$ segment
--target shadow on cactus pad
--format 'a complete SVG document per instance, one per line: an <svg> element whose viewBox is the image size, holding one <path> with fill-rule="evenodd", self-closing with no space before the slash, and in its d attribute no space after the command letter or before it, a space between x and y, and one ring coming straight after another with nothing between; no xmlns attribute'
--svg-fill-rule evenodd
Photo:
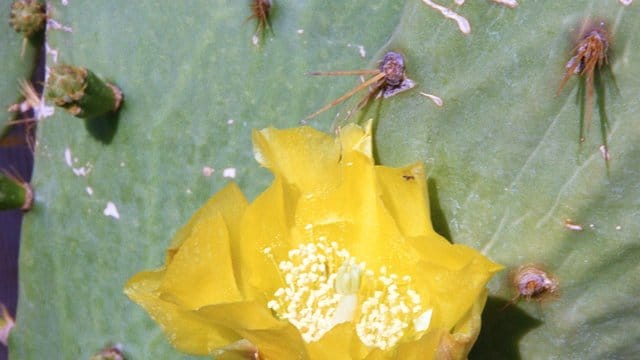
<svg viewBox="0 0 640 360"><path fill-rule="evenodd" d="M91 136L97 140L105 144L110 144L114 137L119 123L119 116L120 112L111 112L94 118L88 119L84 119L85 127Z"/></svg>
<svg viewBox="0 0 640 360"><path fill-rule="evenodd" d="M505 300L500 298L490 296L487 300L482 318L482 329L474 347L469 355L469 359L521 359L521 355L519 349L519 341L526 333L534 329L542 324L542 322L530 316L524 311Z"/></svg>

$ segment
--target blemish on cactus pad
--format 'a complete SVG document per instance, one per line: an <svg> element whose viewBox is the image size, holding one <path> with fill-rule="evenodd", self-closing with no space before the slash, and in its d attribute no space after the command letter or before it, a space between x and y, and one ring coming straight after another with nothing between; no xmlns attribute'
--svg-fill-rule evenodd
<svg viewBox="0 0 640 360"><path fill-rule="evenodd" d="M466 35L471 32L471 27L469 21L464 17L460 15L452 10L441 5L437 4L430 0L422 0L426 5L438 11L446 18L453 20L457 23L458 27L462 33Z"/></svg>
<svg viewBox="0 0 640 360"><path fill-rule="evenodd" d="M517 7L519 5L517 1L513 0L491 0L494 2L499 4L504 5L508 7L513 8Z"/></svg>
<svg viewBox="0 0 640 360"><path fill-rule="evenodd" d="M512 286L514 287L516 294L511 302L514 302L521 298L528 300L542 301L553 297L558 288L558 282L553 275L549 273L537 266L529 264L520 267L512 273Z"/></svg>
<svg viewBox="0 0 640 360"><path fill-rule="evenodd" d="M420 92L419 94L424 96L430 99L436 106L441 107L443 106L443 100L439 97L433 94L426 93L424 92Z"/></svg>
<svg viewBox="0 0 640 360"><path fill-rule="evenodd" d="M564 227L569 230L576 231L582 231L583 229L582 225L578 224L574 222L570 219L565 219L564 223Z"/></svg>
<svg viewBox="0 0 640 360"><path fill-rule="evenodd" d="M115 344L117 345L107 347L103 349L99 352L90 358L90 360L126 360L122 350L122 346L119 344Z"/></svg>

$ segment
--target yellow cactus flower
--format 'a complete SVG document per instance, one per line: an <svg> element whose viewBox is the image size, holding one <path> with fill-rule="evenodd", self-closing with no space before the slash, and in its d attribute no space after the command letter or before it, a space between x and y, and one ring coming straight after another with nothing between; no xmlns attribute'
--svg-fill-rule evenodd
<svg viewBox="0 0 640 360"><path fill-rule="evenodd" d="M167 251L165 265L159 269L138 273L126 284L125 293L144 308L160 325L173 345L181 351L194 354L209 354L221 359L230 356L255 359L458 359L466 357L479 332L481 314L487 295L486 284L492 275L502 268L469 247L451 244L432 229L426 191L424 169L420 163L400 168L375 166L372 153L371 122L363 128L353 125L343 127L337 139L308 127L283 130L270 128L252 133L256 160L273 172L275 179L270 187L249 205L236 184L231 183L210 199L175 236Z"/></svg>

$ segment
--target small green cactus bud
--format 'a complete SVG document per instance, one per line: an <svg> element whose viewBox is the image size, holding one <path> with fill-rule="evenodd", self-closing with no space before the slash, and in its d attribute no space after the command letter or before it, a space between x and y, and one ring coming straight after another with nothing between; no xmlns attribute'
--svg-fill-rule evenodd
<svg viewBox="0 0 640 360"><path fill-rule="evenodd" d="M45 5L35 0L17 0L12 3L9 22L16 32L21 33L26 38L30 38L44 29L46 18Z"/></svg>
<svg viewBox="0 0 640 360"><path fill-rule="evenodd" d="M31 208L33 199L33 192L31 186L26 182L22 181L16 177L6 173L0 172L0 210L20 209L27 212Z"/></svg>
<svg viewBox="0 0 640 360"><path fill-rule="evenodd" d="M63 108L76 117L91 119L105 114L111 112L116 112L120 107L122 100L122 91L116 86L106 82L89 70L85 68L77 67L66 65L58 65L51 68L46 86L46 98Z"/></svg>

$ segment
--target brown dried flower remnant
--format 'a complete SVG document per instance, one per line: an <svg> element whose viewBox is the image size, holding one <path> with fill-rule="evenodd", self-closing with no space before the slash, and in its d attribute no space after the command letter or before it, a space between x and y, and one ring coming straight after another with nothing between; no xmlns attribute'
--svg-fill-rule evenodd
<svg viewBox="0 0 640 360"><path fill-rule="evenodd" d="M586 30L582 31L577 44L573 51L575 53L565 66L565 74L561 82L557 92L560 93L565 84L573 75L584 76L586 81L586 122L588 127L592 117L594 86L594 81L597 73L607 62L607 51L610 43L609 36L604 22L600 22L595 25L584 26ZM584 137L581 133L580 141L584 141Z"/></svg>
<svg viewBox="0 0 640 360"><path fill-rule="evenodd" d="M523 265L512 273L512 284L515 289L516 294L510 302L514 303L521 298L528 300L542 301L551 297L553 297L558 287L558 281L549 273L537 266L533 265Z"/></svg>
<svg viewBox="0 0 640 360"><path fill-rule="evenodd" d="M260 35L263 38L267 31L273 32L270 21L270 13L272 4L272 0L253 0L250 6L252 14L246 20L256 19L256 36Z"/></svg>
<svg viewBox="0 0 640 360"><path fill-rule="evenodd" d="M315 117L321 113L346 100L361 90L373 85L373 89L348 113L351 114L355 110L362 108L368 101L380 95L386 98L393 96L403 91L413 88L415 85L414 81L406 77L404 57L399 53L390 51L386 53L377 69L371 70L338 71L326 72L313 72L308 75L329 75L333 76L350 75L374 75L348 92L305 118L303 122Z"/></svg>
<svg viewBox="0 0 640 360"><path fill-rule="evenodd" d="M8 346L8 338L11 331L15 325L15 320L11 316L6 308L4 304L0 303L0 344L5 345L3 346Z"/></svg>

